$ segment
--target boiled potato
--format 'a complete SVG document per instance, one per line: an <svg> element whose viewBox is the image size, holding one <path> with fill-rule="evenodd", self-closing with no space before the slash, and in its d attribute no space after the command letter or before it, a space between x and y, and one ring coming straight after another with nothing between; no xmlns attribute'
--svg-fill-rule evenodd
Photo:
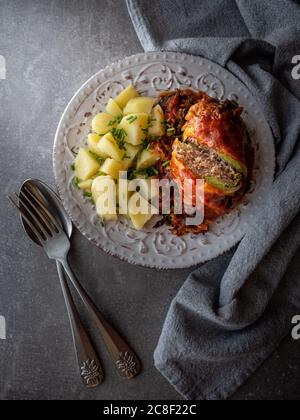
<svg viewBox="0 0 300 420"><path fill-rule="evenodd" d="M88 137L87 142L89 150L94 153L98 155L99 157L106 158L108 157L108 155L101 152L100 151L98 148L98 144L101 138L101 136L95 133L92 133L88 135Z"/></svg>
<svg viewBox="0 0 300 420"><path fill-rule="evenodd" d="M124 169L126 169L126 170L133 166L135 160L137 156L140 151L140 147L136 146L132 146L131 144L127 143L125 145L125 157L123 160Z"/></svg>
<svg viewBox="0 0 300 420"><path fill-rule="evenodd" d="M83 181L78 183L78 187L81 189L86 190L91 190L91 188L93 181L92 179L88 179L90 180Z"/></svg>
<svg viewBox="0 0 300 420"><path fill-rule="evenodd" d="M159 187L155 179L147 179L139 177L130 182L129 186L129 190L132 191L136 191L138 186L139 192L139 193L144 199L148 200L152 200L152 198L158 197L159 193Z"/></svg>
<svg viewBox="0 0 300 420"><path fill-rule="evenodd" d="M119 205L119 214L124 215L128 215L128 203L130 198L133 194L132 192L128 190L128 184L126 181L122 186L121 182L120 182L117 187L117 202Z"/></svg>
<svg viewBox="0 0 300 420"><path fill-rule="evenodd" d="M124 167L122 163L112 159L107 159L103 165L102 165L100 170L104 173L111 176L112 178L117 179L119 178L119 172L124 170Z"/></svg>
<svg viewBox="0 0 300 420"><path fill-rule="evenodd" d="M83 181L85 181L89 179L93 176L99 171L100 167L99 163L96 161L86 149L80 148L77 156L75 160L75 173L78 178Z"/></svg>
<svg viewBox="0 0 300 420"><path fill-rule="evenodd" d="M125 154L125 151L120 149L116 141L111 133L107 133L107 134L103 136L97 145L98 148L100 153L113 159L117 161L122 161L123 158Z"/></svg>
<svg viewBox="0 0 300 420"><path fill-rule="evenodd" d="M154 99L150 97L139 97L129 100L123 111L124 115L140 113L145 113L149 115L150 114L153 107L154 101Z"/></svg>
<svg viewBox="0 0 300 420"><path fill-rule="evenodd" d="M99 113L93 118L92 123L92 130L93 132L103 136L105 134L111 130L112 126L109 126L109 124L112 120L112 115L111 115L107 113Z"/></svg>
<svg viewBox="0 0 300 420"><path fill-rule="evenodd" d="M141 154L138 159L137 166L137 170L142 170L151 167L156 164L159 159L160 159L159 155L155 154L149 150L145 149Z"/></svg>
<svg viewBox="0 0 300 420"><path fill-rule="evenodd" d="M116 186L115 182L112 177L108 176L97 177L93 182L92 187L92 192L94 200L96 203L96 212L102 219L107 221L112 220L117 220L116 199Z"/></svg>
<svg viewBox="0 0 300 420"><path fill-rule="evenodd" d="M128 101L134 98L139 96L139 95L135 88L131 85L130 85L120 93L115 99L115 101L120 108L123 109L126 105Z"/></svg>
<svg viewBox="0 0 300 420"><path fill-rule="evenodd" d="M141 214L152 214L150 215L156 214L156 210L139 192L135 192L131 197L128 203L128 208L129 214L134 214L132 215Z"/></svg>
<svg viewBox="0 0 300 420"><path fill-rule="evenodd" d="M106 109L107 113L114 117L116 117L122 115L122 110L116 102L115 100L111 99L109 99L109 101L106 107Z"/></svg>
<svg viewBox="0 0 300 420"><path fill-rule="evenodd" d="M140 214L132 215L134 214L129 214L130 219L133 225L137 230L141 230L146 224L148 222L151 220L152 216L151 214Z"/></svg>
<svg viewBox="0 0 300 420"><path fill-rule="evenodd" d="M165 122L164 113L160 105L156 105L158 106L155 106L151 114L150 119L151 123L150 121L149 130L148 128L149 135L156 136L162 136L165 134L166 128L164 122Z"/></svg>
<svg viewBox="0 0 300 420"><path fill-rule="evenodd" d="M151 211L151 207L148 202L148 201L143 198L139 193L135 193L130 199L128 205L128 213L131 220L133 224L136 229L141 230L144 226L152 217Z"/></svg>
<svg viewBox="0 0 300 420"><path fill-rule="evenodd" d="M92 182L91 189L92 195L95 202L96 203L100 195L103 190L104 186L108 184L108 182L112 181L115 185L115 180L110 176L108 175L104 175L106 176L99 176L95 178Z"/></svg>
<svg viewBox="0 0 300 420"><path fill-rule="evenodd" d="M148 127L148 116L145 112L140 114L131 114L124 117L118 127L119 129L123 129L126 133L125 141L133 146L137 146L141 144L145 140L147 133L146 131ZM134 120L130 121L130 117L134 117Z"/></svg>

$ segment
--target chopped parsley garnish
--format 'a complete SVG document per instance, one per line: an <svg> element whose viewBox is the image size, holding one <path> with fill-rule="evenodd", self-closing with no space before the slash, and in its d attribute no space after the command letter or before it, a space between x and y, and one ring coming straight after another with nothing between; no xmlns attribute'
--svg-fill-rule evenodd
<svg viewBox="0 0 300 420"><path fill-rule="evenodd" d="M133 180L135 177L135 173L136 171L132 168L130 169L129 169L127 174L128 180Z"/></svg>
<svg viewBox="0 0 300 420"><path fill-rule="evenodd" d="M152 174L156 175L160 174L159 173L159 171L154 167L150 168L148 168L149 173L151 173L151 175L148 176L152 176Z"/></svg>
<svg viewBox="0 0 300 420"><path fill-rule="evenodd" d="M108 126L111 127L115 125L120 123L122 119L122 115L119 115L117 116L108 122Z"/></svg>
<svg viewBox="0 0 300 420"><path fill-rule="evenodd" d="M153 126L154 124L153 123L155 122L155 118L149 117L148 120L148 128L154 127Z"/></svg>
<svg viewBox="0 0 300 420"><path fill-rule="evenodd" d="M103 172L99 171L97 174L97 176L105 176L107 175Z"/></svg>
<svg viewBox="0 0 300 420"><path fill-rule="evenodd" d="M130 156L125 153L122 158L122 160L129 159L130 159Z"/></svg>
<svg viewBox="0 0 300 420"><path fill-rule="evenodd" d="M150 168L145 169L145 174L147 178L150 178L151 177L159 174L158 170L154 167L150 167Z"/></svg>
<svg viewBox="0 0 300 420"><path fill-rule="evenodd" d="M85 191L83 195L84 195L84 197L92 198L90 197L92 197L92 193L90 192Z"/></svg>
<svg viewBox="0 0 300 420"><path fill-rule="evenodd" d="M150 178L159 174L159 172L155 167L151 167L149 168L145 168L147 169L132 171L134 172L130 174L130 179L139 178L137 177L142 176L146 178L146 179Z"/></svg>
<svg viewBox="0 0 300 420"><path fill-rule="evenodd" d="M171 128L167 128L167 135L170 136L174 135L175 133L175 128L173 127L169 127Z"/></svg>
<svg viewBox="0 0 300 420"><path fill-rule="evenodd" d="M150 141L158 141L162 138L160 136L150 135L148 137L149 142Z"/></svg>
<svg viewBox="0 0 300 420"><path fill-rule="evenodd" d="M153 142L161 140L161 137L159 136L150 135L143 141L142 145L143 149L147 149L150 150L151 142Z"/></svg>
<svg viewBox="0 0 300 420"><path fill-rule="evenodd" d="M138 117L136 115L132 115L128 117L127 120L128 122L129 120L129 124L131 124L136 121Z"/></svg>
<svg viewBox="0 0 300 420"><path fill-rule="evenodd" d="M118 145L121 150L126 150L125 143L125 139L127 135L126 131L122 128L121 129L113 128L111 131L111 133L115 139Z"/></svg>
<svg viewBox="0 0 300 420"><path fill-rule="evenodd" d="M145 139L142 144L143 151L145 149L149 149L150 145L150 141L147 139Z"/></svg>
<svg viewBox="0 0 300 420"><path fill-rule="evenodd" d="M175 134L176 133L176 129L171 124L166 121L162 121L161 123L166 129L168 137L169 136L171 136Z"/></svg>
<svg viewBox="0 0 300 420"><path fill-rule="evenodd" d="M89 150L90 155L102 166L105 161L105 159L99 156L95 153Z"/></svg>
<svg viewBox="0 0 300 420"><path fill-rule="evenodd" d="M170 160L166 161L162 164L162 167L166 167L170 165Z"/></svg>
<svg viewBox="0 0 300 420"><path fill-rule="evenodd" d="M79 185L78 185L80 181L78 177L74 176L76 177L73 177L72 182L72 184L75 189L79 189Z"/></svg>
<svg viewBox="0 0 300 420"><path fill-rule="evenodd" d="M75 171L75 164L74 163L70 166L72 171Z"/></svg>

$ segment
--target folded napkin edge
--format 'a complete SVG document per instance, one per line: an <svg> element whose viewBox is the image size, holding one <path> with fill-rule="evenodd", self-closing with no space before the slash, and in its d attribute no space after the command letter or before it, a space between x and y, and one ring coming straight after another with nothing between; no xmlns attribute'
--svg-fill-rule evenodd
<svg viewBox="0 0 300 420"><path fill-rule="evenodd" d="M284 333L276 343L275 345L271 345L264 353L248 362L247 368L241 369L239 371L239 375L233 379L232 375L227 377L231 378L231 380L228 384L224 384L225 380L221 380L218 385L211 389L209 392L205 393L199 389L199 383L195 383L191 385L187 385L186 381L179 370L173 364L166 360L164 360L159 356L158 349L155 350L154 355L154 366L159 372L175 389L185 400L196 400L200 401L211 400L227 400L230 396L234 395L237 391L253 374L256 371L274 354L281 343L290 333Z"/></svg>

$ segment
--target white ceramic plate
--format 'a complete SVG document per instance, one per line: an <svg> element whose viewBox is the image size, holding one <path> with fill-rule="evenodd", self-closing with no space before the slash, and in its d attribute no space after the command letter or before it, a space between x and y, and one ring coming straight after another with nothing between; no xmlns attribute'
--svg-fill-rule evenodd
<svg viewBox="0 0 300 420"><path fill-rule="evenodd" d="M216 64L200 57L177 53L148 53L133 56L111 65L95 75L82 86L72 99L65 111L59 124L55 139L53 160L56 183L65 208L80 231L90 240L107 252L131 263L154 268L169 269L189 267L209 260L227 251L242 239L257 208L264 199L273 181L275 161L275 152L272 134L259 105L244 85L229 72ZM70 167L74 160L73 151L85 144L92 116L104 110L109 98L115 96L131 82L143 95L156 96L162 91L188 87L205 92L220 99L236 99L245 110L243 115L256 151L256 161L252 189L238 208L215 222L208 233L197 235L190 234L179 238L170 233L167 225L154 230L154 220L142 231L136 231L124 217L118 222L109 222L103 226L89 202L80 191L75 190L72 186L73 173Z"/></svg>

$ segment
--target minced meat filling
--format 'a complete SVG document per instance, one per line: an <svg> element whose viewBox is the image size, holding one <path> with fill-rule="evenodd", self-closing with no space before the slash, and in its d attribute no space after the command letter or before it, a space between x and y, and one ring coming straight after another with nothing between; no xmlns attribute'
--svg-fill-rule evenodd
<svg viewBox="0 0 300 420"><path fill-rule="evenodd" d="M220 182L234 186L238 185L241 181L242 175L238 172L229 164L221 159L215 151L199 144L195 144L191 138L187 142L183 143L174 144L174 149L178 159L184 163L194 174L200 178L213 177L219 180Z"/></svg>

